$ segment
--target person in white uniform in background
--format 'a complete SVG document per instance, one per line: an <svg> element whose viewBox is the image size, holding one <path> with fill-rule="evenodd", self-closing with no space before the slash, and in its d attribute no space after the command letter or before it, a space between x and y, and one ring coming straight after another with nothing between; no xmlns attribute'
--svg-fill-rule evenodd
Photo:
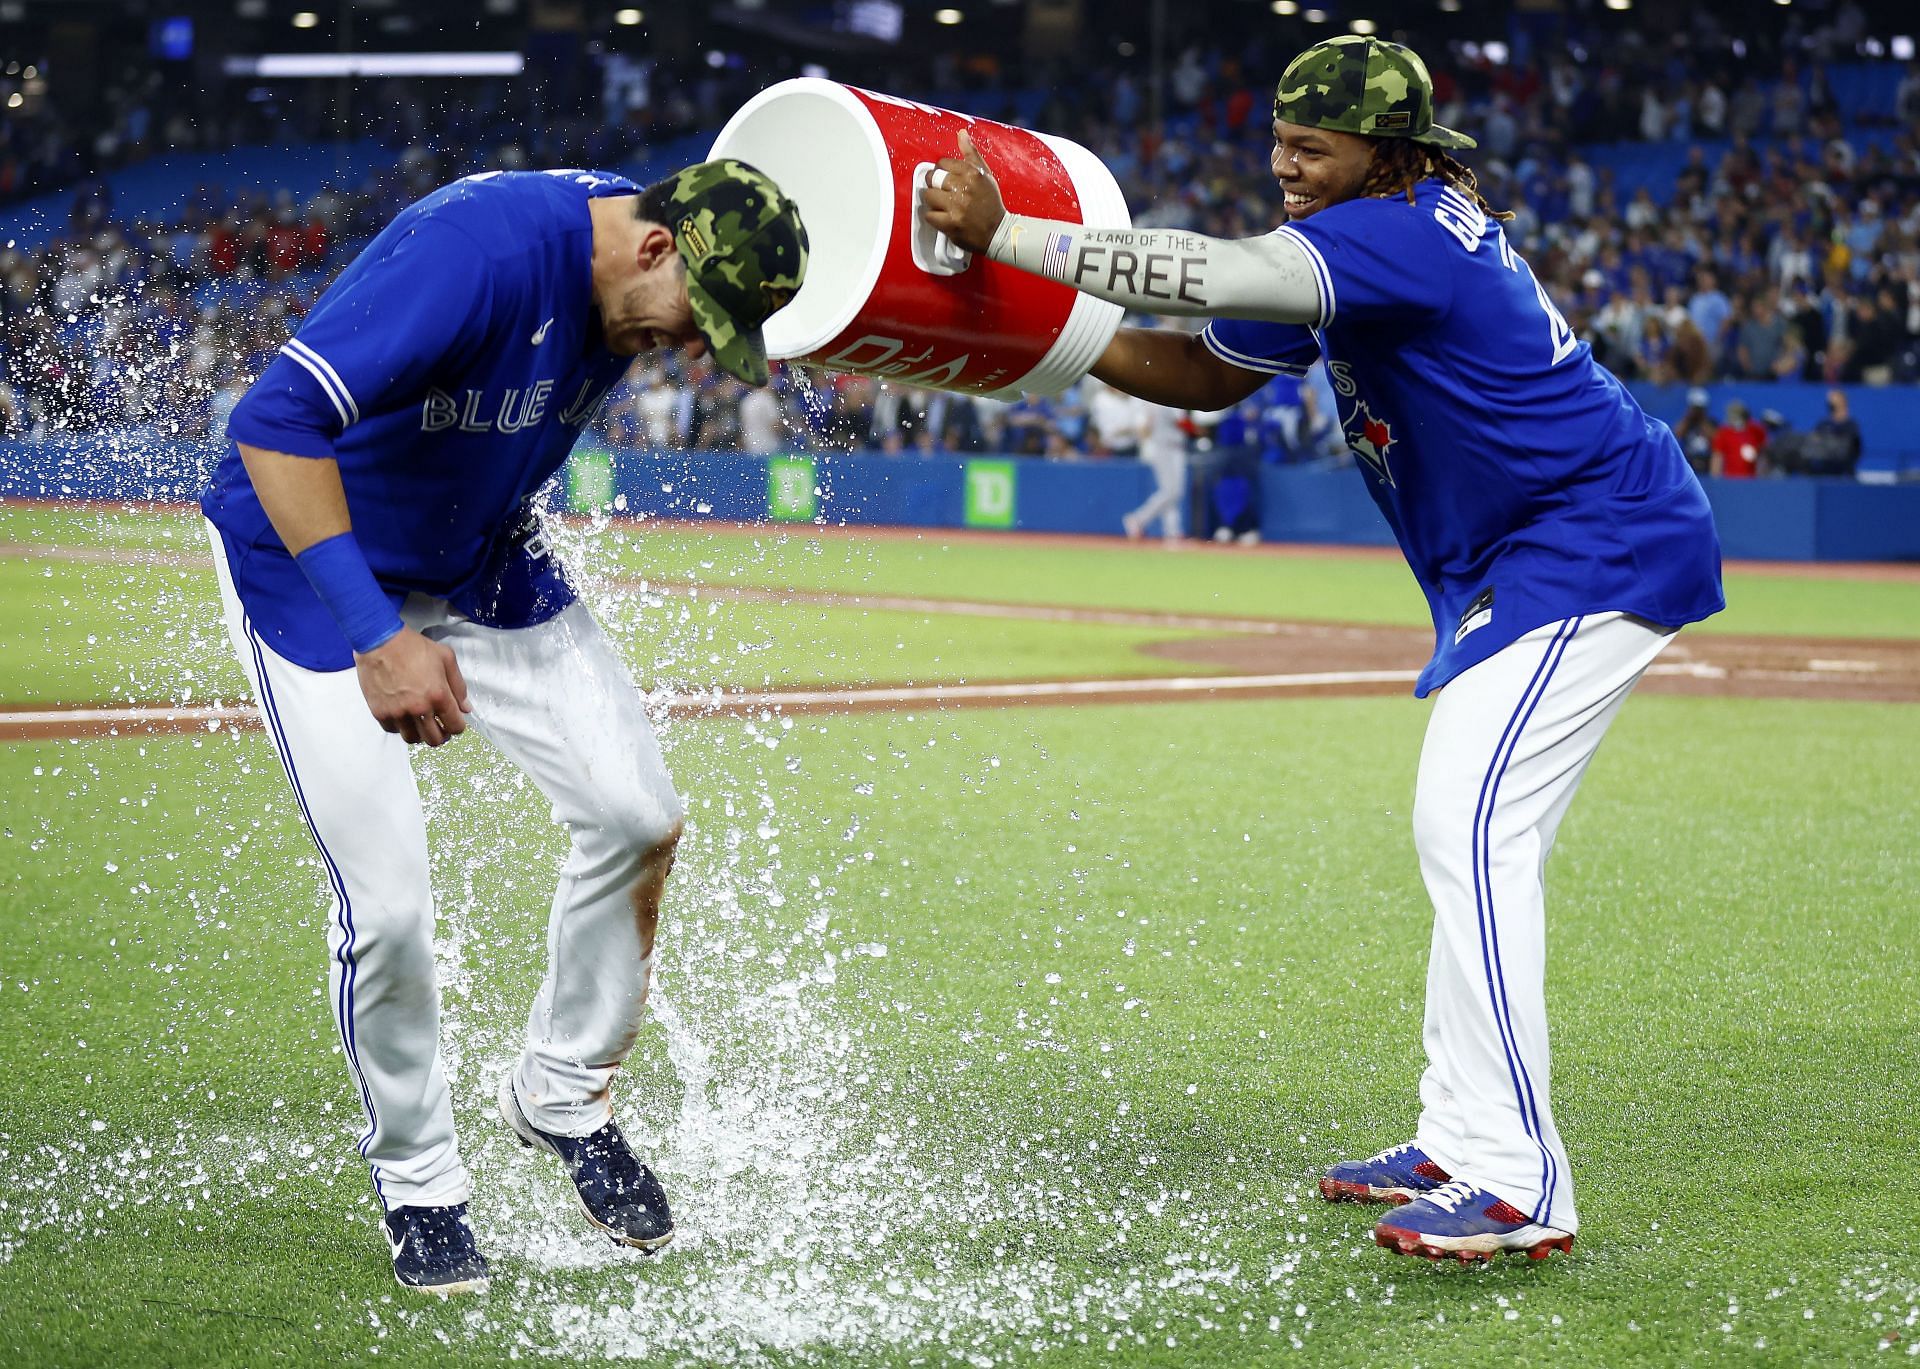
<svg viewBox="0 0 1920 1369"><path fill-rule="evenodd" d="M1156 478L1156 489L1145 502L1122 518L1127 537L1138 540L1156 518L1160 520L1163 537L1169 542L1178 541L1185 533L1185 500L1188 470L1186 433L1180 423L1184 411L1140 400L1136 427L1140 457Z"/></svg>

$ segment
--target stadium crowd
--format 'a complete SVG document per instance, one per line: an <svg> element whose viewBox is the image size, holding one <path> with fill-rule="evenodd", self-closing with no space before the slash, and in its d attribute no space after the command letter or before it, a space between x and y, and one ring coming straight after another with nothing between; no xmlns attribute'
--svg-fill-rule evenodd
<svg viewBox="0 0 1920 1369"><path fill-rule="evenodd" d="M1626 36L1567 40L1527 53L1458 47L1435 67L1441 119L1481 139L1470 160L1490 201L1515 213L1508 230L1580 334L1622 378L1697 386L1717 380L1887 384L1920 381L1920 62L1905 67L1890 109L1843 119L1824 59L1854 55L1864 38L1856 8L1843 4L1826 27L1751 53L1703 12L1684 41L1657 49ZM211 433L332 274L405 203L453 176L488 167L622 164L674 134L714 125L757 83L735 70L650 71L645 82L610 66L597 113L572 120L535 119L514 83L469 83L455 101L401 81L385 83L361 107L367 126L405 149L389 168L352 187L328 186L306 200L200 191L168 222L116 204L97 171L73 185L64 231L36 250L0 248L0 431L40 434L147 423L186 437ZM1258 43L1230 52L1190 47L1169 70L1159 119L1137 63L994 73L936 56L923 76L933 91L1077 137L1114 169L1141 224L1189 225L1226 237L1266 232L1279 217L1268 165L1268 86L1277 55ZM993 403L784 369L770 393L752 395L705 362L638 366L598 420L606 440L656 446L865 449L892 454L992 450L1047 456L1133 454L1151 423L1090 380L1060 399ZM1330 391L1279 379L1236 412L1182 419L1189 444L1273 461L1338 459ZM1771 429L1748 413L1688 414L1681 435L1701 471L1849 471L1862 443L1857 426L1838 444ZM221 126L150 83L115 93L111 127L93 132L96 167L156 147L269 135L258 110ZM71 132L47 116L0 134L0 194L35 183ZM1594 149L1626 139L1671 151L1674 192L1624 191Z"/></svg>

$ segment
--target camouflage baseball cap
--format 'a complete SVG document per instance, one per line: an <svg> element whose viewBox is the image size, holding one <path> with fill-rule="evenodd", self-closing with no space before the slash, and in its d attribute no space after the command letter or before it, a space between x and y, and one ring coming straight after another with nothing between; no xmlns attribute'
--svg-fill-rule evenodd
<svg viewBox="0 0 1920 1369"><path fill-rule="evenodd" d="M742 161L722 158L686 167L668 178L670 229L687 270L687 288L694 323L722 370L751 385L765 385L770 374L761 329L765 319L792 299L803 283L808 257L808 237L793 202L763 173Z"/></svg>
<svg viewBox="0 0 1920 1369"><path fill-rule="evenodd" d="M1286 68L1276 88L1274 118L1290 123L1375 137L1398 137L1451 149L1473 148L1474 139L1434 123L1432 80L1420 57L1404 45L1372 37L1345 35L1318 43L1299 54Z"/></svg>

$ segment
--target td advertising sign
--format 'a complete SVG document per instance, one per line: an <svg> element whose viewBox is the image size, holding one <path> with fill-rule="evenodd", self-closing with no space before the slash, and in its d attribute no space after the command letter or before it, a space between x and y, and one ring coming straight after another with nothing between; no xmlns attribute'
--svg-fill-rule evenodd
<svg viewBox="0 0 1920 1369"><path fill-rule="evenodd" d="M814 466L811 459L797 456L772 456L767 463L767 493L769 516L777 521L811 521L817 513L817 501Z"/></svg>
<svg viewBox="0 0 1920 1369"><path fill-rule="evenodd" d="M1017 465L1011 460L983 459L968 461L965 466L964 522L968 527L1013 528L1015 521L1017 482Z"/></svg>

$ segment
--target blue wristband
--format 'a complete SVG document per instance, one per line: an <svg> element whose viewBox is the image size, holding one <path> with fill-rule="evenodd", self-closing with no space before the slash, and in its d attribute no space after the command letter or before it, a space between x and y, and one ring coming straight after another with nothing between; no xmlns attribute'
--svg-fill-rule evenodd
<svg viewBox="0 0 1920 1369"><path fill-rule="evenodd" d="M373 651L399 633L404 625L389 598L374 577L351 531L346 531L312 545L293 558L357 654Z"/></svg>

